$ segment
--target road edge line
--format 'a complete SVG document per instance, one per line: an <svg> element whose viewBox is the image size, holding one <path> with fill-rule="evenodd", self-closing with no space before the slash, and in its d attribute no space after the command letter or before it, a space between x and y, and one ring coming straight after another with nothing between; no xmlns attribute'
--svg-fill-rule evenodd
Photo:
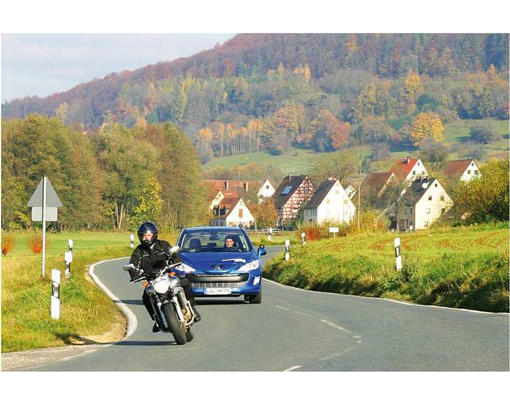
<svg viewBox="0 0 510 404"><path fill-rule="evenodd" d="M88 272L94 282L106 295L112 299L126 319L127 325L126 333L121 341L123 341L131 336L135 331L137 327L137 319L135 315L129 308L126 304L121 302L119 298L104 285L94 272L96 266L107 262L129 258L128 255L124 257L115 258L113 259L103 260L90 265Z"/></svg>

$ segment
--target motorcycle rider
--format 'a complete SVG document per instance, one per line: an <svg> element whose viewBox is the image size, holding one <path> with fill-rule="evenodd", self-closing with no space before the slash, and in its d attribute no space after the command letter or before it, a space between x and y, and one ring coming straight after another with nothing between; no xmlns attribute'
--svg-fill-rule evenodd
<svg viewBox="0 0 510 404"><path fill-rule="evenodd" d="M158 240L158 230L156 225L152 222L146 221L139 226L137 233L140 243L133 252L130 259L130 264L132 264L138 269L133 269L129 271L132 281L137 279L144 274L150 278L153 273L162 268L169 263L179 262L178 256L174 256L170 250L172 246L166 241L162 240ZM196 302L194 298L189 280L183 276L178 275L182 287L183 287L186 297L190 302L195 313L195 321L200 321L201 317L196 307ZM154 312L149 297L144 289L142 300L151 318L155 320ZM159 328L156 321L153 327L153 332L158 332Z"/></svg>

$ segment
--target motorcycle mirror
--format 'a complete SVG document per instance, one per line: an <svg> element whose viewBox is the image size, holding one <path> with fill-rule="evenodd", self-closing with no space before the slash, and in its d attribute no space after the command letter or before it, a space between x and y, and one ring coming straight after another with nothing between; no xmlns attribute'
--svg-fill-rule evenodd
<svg viewBox="0 0 510 404"><path fill-rule="evenodd" d="M180 247L176 245L176 246L171 247L170 251L173 255L174 254L180 251Z"/></svg>
<svg viewBox="0 0 510 404"><path fill-rule="evenodd" d="M132 269L135 269L135 266L132 264L126 264L122 266L122 268L124 271L128 271Z"/></svg>

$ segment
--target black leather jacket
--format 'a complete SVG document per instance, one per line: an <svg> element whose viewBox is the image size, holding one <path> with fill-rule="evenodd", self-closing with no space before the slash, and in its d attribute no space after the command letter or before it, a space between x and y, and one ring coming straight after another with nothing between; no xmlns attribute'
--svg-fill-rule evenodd
<svg viewBox="0 0 510 404"><path fill-rule="evenodd" d="M151 247L145 247L140 244L135 249L130 259L130 263L139 269L141 269L149 279L156 273L156 271L162 268L169 263L175 263L181 261L177 255L174 255L170 252L171 246L167 241L157 239ZM131 280L135 279L140 276L139 272L132 274L130 270Z"/></svg>

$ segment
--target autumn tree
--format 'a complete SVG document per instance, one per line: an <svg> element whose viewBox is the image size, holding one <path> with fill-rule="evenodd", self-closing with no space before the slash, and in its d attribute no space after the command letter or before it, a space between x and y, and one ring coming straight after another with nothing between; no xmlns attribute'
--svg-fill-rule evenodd
<svg viewBox="0 0 510 404"><path fill-rule="evenodd" d="M276 224L278 219L278 215L273 201L269 198L265 198L261 203L257 203L253 202L248 205L250 211L255 218L255 228L265 228L274 227Z"/></svg>
<svg viewBox="0 0 510 404"><path fill-rule="evenodd" d="M417 96L421 88L421 82L420 77L416 72L411 71L406 77L404 81L404 93L407 109L407 113L413 113L416 107L416 102Z"/></svg>
<svg viewBox="0 0 510 404"><path fill-rule="evenodd" d="M444 128L440 118L437 113L429 112L431 113L420 113L415 119L413 123L411 131L410 136L414 144L416 145L426 138L430 138L437 142L444 140L443 134Z"/></svg>
<svg viewBox="0 0 510 404"><path fill-rule="evenodd" d="M333 116L329 111L324 109L320 111L317 117L311 123L311 131L313 136L310 142L311 145L315 150L323 152L324 151L339 150L347 143L351 128L349 123L343 123Z"/></svg>
<svg viewBox="0 0 510 404"><path fill-rule="evenodd" d="M151 221L159 224L163 203L161 196L161 186L154 174L147 177L146 181L138 196L138 201L128 219L131 229L135 230L143 221Z"/></svg>
<svg viewBox="0 0 510 404"><path fill-rule="evenodd" d="M454 200L454 208L459 217L464 217L470 223L477 223L495 220L502 221L508 221L509 217L509 164L508 159L504 160L491 160L480 167L481 177L462 184Z"/></svg>

